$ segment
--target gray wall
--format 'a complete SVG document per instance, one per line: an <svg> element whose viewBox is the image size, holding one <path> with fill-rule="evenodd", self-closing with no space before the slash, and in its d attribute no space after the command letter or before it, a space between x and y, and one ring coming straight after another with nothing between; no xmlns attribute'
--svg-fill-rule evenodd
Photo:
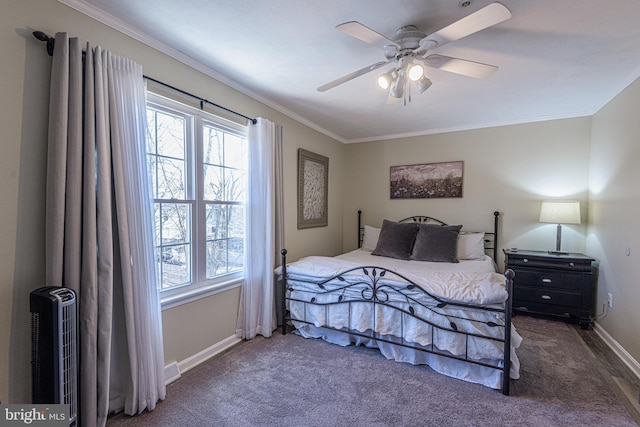
<svg viewBox="0 0 640 427"><path fill-rule="evenodd" d="M626 351L634 360L636 373L640 375L640 306L640 275L637 269L640 263L640 166L640 121L637 116L640 109L640 81L636 81L596 114L593 118L589 187L589 231L587 239L587 252L600 260L599 289L599 310L603 310L609 292L613 294L613 307L597 321L615 341L623 347L617 350L624 356Z"/></svg>
<svg viewBox="0 0 640 427"><path fill-rule="evenodd" d="M511 247L545 250L555 248L556 225L538 223L540 202L547 198L579 199L582 203L583 224L563 227L563 249L581 252L585 250L588 169L591 119L579 118L508 126L368 143L352 144L347 146L348 161L351 166L347 172L344 209L345 247L352 248L355 244L355 212L362 208L364 224L379 226L384 218L398 220L411 215L422 214L438 218L452 224L463 224L463 230L491 230L493 226L493 211L501 211L500 248ZM390 166L463 160L463 198L434 199L392 200L389 193L389 174Z"/></svg>

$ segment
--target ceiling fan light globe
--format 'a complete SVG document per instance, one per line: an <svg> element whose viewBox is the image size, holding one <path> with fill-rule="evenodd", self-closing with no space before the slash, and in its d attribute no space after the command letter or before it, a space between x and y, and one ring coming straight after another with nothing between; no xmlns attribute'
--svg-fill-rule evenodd
<svg viewBox="0 0 640 427"><path fill-rule="evenodd" d="M377 82L380 87L380 88L385 89L385 90L389 88L391 81L391 80L387 74L383 74L378 77Z"/></svg>
<svg viewBox="0 0 640 427"><path fill-rule="evenodd" d="M378 84L381 88L385 90L389 88L397 77L398 73L395 68L385 73L380 75L377 80Z"/></svg>
<svg viewBox="0 0 640 427"><path fill-rule="evenodd" d="M425 76L423 75L416 83L416 87L419 93L423 93L425 91L432 85L432 81Z"/></svg>
<svg viewBox="0 0 640 427"><path fill-rule="evenodd" d="M422 66L418 64L414 64L409 67L408 75L410 80L415 82L416 81L420 80L424 75L424 70Z"/></svg>

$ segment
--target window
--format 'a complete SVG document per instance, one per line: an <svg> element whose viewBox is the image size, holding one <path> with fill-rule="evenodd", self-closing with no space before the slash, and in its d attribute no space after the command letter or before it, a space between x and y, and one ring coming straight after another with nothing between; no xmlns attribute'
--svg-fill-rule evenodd
<svg viewBox="0 0 640 427"><path fill-rule="evenodd" d="M246 127L150 93L147 107L148 129L147 165L153 194L156 238L155 247L159 278L159 290L163 292L163 297L186 293L239 278L244 266L244 233L247 149Z"/></svg>

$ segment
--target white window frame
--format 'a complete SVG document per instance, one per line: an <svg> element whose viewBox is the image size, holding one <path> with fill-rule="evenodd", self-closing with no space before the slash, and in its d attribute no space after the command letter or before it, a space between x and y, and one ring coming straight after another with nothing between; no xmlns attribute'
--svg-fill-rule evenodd
<svg viewBox="0 0 640 427"><path fill-rule="evenodd" d="M189 163L185 186L187 187L187 199L191 203L192 215L191 240L192 250L191 283L167 289L158 289L163 310L183 304L240 286L245 272L240 271L224 274L210 279L206 279L206 226L205 222L206 206L204 199L203 126L212 125L224 131L238 135L246 139L248 135L248 127L163 96L147 91L147 105L162 111L185 117L187 124L187 136L185 161Z"/></svg>

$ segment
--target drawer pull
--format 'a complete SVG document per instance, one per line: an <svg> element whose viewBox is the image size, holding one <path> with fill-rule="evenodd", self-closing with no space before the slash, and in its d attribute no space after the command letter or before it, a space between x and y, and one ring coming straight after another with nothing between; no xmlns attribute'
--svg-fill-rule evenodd
<svg viewBox="0 0 640 427"><path fill-rule="evenodd" d="M551 300L551 296L547 295L542 295L541 298L545 300Z"/></svg>
<svg viewBox="0 0 640 427"><path fill-rule="evenodd" d="M544 283L552 283L552 279L547 278L543 278L542 281Z"/></svg>
<svg viewBox="0 0 640 427"><path fill-rule="evenodd" d="M528 261L527 257L526 259L525 257L523 260L524 263L527 263Z"/></svg>
<svg viewBox="0 0 640 427"><path fill-rule="evenodd" d="M570 261L569 266L573 267L574 265L575 267L575 263L571 262Z"/></svg>

